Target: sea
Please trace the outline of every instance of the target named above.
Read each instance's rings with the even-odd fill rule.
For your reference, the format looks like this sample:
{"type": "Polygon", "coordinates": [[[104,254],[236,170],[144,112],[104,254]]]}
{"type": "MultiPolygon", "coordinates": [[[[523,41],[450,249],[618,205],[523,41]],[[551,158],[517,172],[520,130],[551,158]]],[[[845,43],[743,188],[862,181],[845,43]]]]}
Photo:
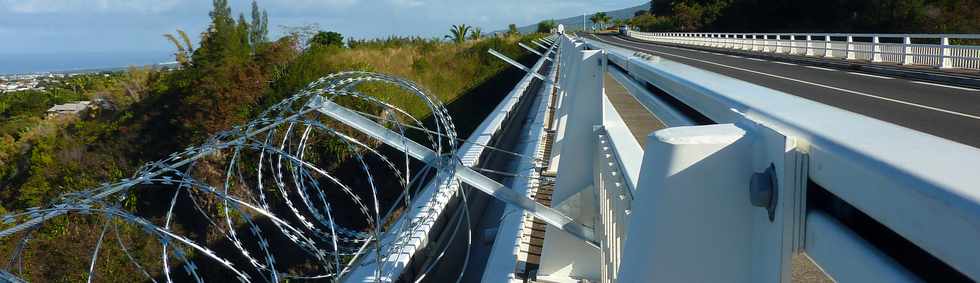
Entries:
{"type": "Polygon", "coordinates": [[[48,53],[0,54],[0,75],[39,73],[57,73],[99,70],[112,70],[134,66],[154,65],[173,61],[172,51],[138,51],[134,52],[91,52],[69,53],[48,53]]]}

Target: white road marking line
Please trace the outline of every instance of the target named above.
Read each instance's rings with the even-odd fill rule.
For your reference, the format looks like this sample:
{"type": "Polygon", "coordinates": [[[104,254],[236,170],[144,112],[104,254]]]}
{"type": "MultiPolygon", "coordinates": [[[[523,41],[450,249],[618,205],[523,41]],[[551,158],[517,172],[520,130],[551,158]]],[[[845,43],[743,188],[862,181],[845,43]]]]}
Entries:
{"type": "Polygon", "coordinates": [[[890,77],[889,77],[874,75],[861,73],[855,72],[846,72],[850,74],[862,76],[869,77],[884,79],[894,79],[890,77]]]}
{"type": "Polygon", "coordinates": [[[735,55],[727,55],[728,57],[737,58],[743,58],[743,57],[735,55]]]}
{"type": "Polygon", "coordinates": [[[838,70],[832,69],[819,67],[813,66],[805,66],[805,67],[813,69],[828,71],[836,71],[838,70]]]}
{"type": "Polygon", "coordinates": [[[780,64],[793,66],[797,66],[797,64],[790,63],[786,62],[772,61],[774,63],[780,64]]]}
{"type": "Polygon", "coordinates": [[[763,62],[765,62],[768,60],[765,60],[757,58],[747,58],[745,59],[751,60],[763,62]]]}
{"type": "MultiPolygon", "coordinates": [[[[661,54],[714,65],[747,72],[788,80],[801,83],[825,88],[858,95],[892,102],[919,108],[931,110],[973,119],[980,120],[980,116],[972,115],[936,107],[928,106],[885,97],[878,96],[857,91],[850,90],[821,84],[782,76],[741,68],[703,60],[688,57],[639,47],[635,47],[635,48],[661,54]]],[[[940,87],[944,85],[936,85],[940,87]]]]}
{"type": "Polygon", "coordinates": [[[953,86],[949,85],[945,85],[933,83],[918,81],[910,81],[913,83],[921,84],[926,85],[942,87],[955,89],[969,91],[973,91],[975,92],[980,91],[980,89],[975,89],[963,87],[953,86]]]}

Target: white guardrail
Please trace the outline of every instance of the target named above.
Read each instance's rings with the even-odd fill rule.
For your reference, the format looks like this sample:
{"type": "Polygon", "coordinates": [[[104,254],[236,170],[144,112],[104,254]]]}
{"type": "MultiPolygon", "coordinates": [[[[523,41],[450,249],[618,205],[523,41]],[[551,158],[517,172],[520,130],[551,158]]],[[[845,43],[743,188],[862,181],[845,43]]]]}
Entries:
{"type": "Polygon", "coordinates": [[[980,39],[980,34],[860,34],[818,33],[814,34],[798,33],[681,33],[674,32],[654,33],[627,31],[629,37],[652,42],[709,47],[803,56],[891,63],[906,65],[922,65],[940,68],[956,68],[974,70],[980,70],[980,46],[950,44],[950,40],[963,39],[973,40],[980,39]],[[928,44],[918,44],[919,40],[936,43],[928,44]]]}
{"type": "MultiPolygon", "coordinates": [[[[790,282],[793,254],[801,253],[812,259],[827,274],[839,282],[915,282],[918,276],[824,210],[808,207],[807,192],[817,185],[964,276],[980,280],[980,198],[979,149],[679,63],[590,40],[561,37],[560,65],[562,70],[560,114],[566,137],[581,129],[576,119],[592,121],[591,140],[594,157],[562,156],[556,193],[561,194],[566,163],[593,163],[596,214],[596,237],[601,243],[601,272],[583,271],[584,277],[601,278],[605,282],[790,282]],[[568,81],[596,81],[590,68],[605,68],[619,78],[633,80],[623,86],[634,89],[651,84],[718,124],[690,127],[690,119],[663,119],[670,127],[650,134],[641,150],[605,96],[600,103],[568,81]],[[596,52],[587,49],[601,50],[603,64],[577,64],[596,52]],[[601,113],[601,118],[575,118],[601,113]]],[[[677,111],[663,112],[664,101],[642,102],[659,117],[677,117],[677,111]]],[[[549,252],[550,239],[545,241],[541,273],[545,275],[549,252]]],[[[563,153],[574,152],[572,140],[558,141],[563,153]]]]}

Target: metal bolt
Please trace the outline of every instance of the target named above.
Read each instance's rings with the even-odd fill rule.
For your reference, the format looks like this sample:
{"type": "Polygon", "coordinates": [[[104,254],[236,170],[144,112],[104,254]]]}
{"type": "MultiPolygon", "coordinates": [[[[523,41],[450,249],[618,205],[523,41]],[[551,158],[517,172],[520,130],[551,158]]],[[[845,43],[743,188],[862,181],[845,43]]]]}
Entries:
{"type": "Polygon", "coordinates": [[[753,206],[766,208],[768,212],[769,220],[774,221],[775,208],[777,203],[777,182],[774,165],[772,163],[764,172],[758,173],[754,173],[751,178],[749,191],[750,195],[750,201],[753,206]]]}

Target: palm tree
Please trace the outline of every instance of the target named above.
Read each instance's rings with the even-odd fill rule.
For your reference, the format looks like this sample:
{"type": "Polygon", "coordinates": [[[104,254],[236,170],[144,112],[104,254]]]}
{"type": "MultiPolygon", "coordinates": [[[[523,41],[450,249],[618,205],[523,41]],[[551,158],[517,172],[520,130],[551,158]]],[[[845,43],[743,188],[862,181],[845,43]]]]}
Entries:
{"type": "Polygon", "coordinates": [[[604,12],[598,12],[593,15],[590,19],[593,23],[598,25],[600,29],[605,27],[605,24],[609,22],[612,19],[604,12]]]}
{"type": "Polygon", "coordinates": [[[191,56],[193,53],[193,46],[189,37],[183,30],[178,29],[177,32],[183,41],[183,45],[174,35],[169,33],[163,35],[167,40],[174,44],[178,51],[175,53],[176,59],[179,64],[183,66],[187,66],[190,62],[191,56]]]}
{"type": "Polygon", "coordinates": [[[450,39],[454,42],[459,43],[463,43],[466,39],[466,35],[468,34],[472,27],[465,24],[461,24],[459,25],[453,25],[450,30],[450,34],[445,36],[445,38],[450,39]]]}
{"type": "Polygon", "coordinates": [[[482,29],[478,27],[473,27],[470,33],[469,39],[472,40],[479,40],[483,38],[482,29]]]}

